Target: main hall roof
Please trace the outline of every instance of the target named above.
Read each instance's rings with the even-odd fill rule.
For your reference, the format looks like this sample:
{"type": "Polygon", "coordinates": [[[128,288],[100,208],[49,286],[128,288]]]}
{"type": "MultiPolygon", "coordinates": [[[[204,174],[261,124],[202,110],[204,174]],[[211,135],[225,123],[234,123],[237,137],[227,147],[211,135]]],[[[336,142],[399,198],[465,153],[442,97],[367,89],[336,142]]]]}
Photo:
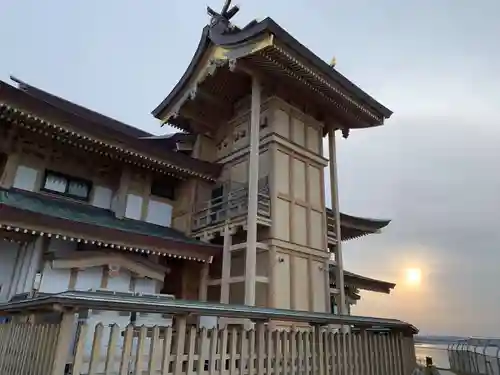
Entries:
{"type": "Polygon", "coordinates": [[[238,72],[238,65],[261,75],[265,83],[286,86],[288,95],[297,94],[292,100],[298,101],[305,105],[313,103],[317,117],[335,118],[343,128],[363,128],[382,125],[384,121],[392,115],[391,111],[350,81],[333,67],[321,59],[270,18],[265,18],[262,22],[253,21],[241,29],[230,23],[230,18],[235,14],[218,14],[209,9],[212,16],[211,23],[203,29],[200,41],[192,59],[184,74],[170,93],[152,112],[154,116],[185,130],[194,130],[189,121],[196,121],[196,117],[209,118],[210,114],[214,115],[213,119],[228,120],[221,117],[221,111],[211,112],[209,104],[202,105],[202,97],[211,99],[205,103],[213,102],[211,97],[223,98],[226,105],[230,107],[248,93],[249,83],[249,76],[238,72]],[[192,117],[195,105],[197,113],[192,117]],[[229,70],[223,69],[229,65],[229,70]],[[201,87],[204,92],[200,95],[201,87]]]}

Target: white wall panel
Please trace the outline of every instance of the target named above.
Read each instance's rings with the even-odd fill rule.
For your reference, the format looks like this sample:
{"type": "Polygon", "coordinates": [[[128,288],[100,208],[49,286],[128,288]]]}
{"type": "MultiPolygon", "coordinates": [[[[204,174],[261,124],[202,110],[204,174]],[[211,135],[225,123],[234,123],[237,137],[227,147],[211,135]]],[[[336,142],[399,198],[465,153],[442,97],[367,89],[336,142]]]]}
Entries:
{"type": "Polygon", "coordinates": [[[19,165],[17,169],[13,184],[13,187],[20,189],[29,191],[33,191],[37,190],[36,181],[37,183],[38,175],[39,171],[35,169],[25,166],[19,165]]]}

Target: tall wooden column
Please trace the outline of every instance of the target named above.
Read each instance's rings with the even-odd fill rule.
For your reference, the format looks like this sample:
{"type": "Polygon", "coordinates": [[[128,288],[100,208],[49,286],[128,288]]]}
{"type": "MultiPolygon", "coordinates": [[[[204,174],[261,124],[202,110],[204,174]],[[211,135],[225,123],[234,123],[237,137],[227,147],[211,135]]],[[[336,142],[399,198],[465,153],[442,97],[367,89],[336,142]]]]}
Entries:
{"type": "Polygon", "coordinates": [[[208,284],[209,274],[209,263],[203,263],[200,272],[199,296],[199,300],[205,302],[207,301],[208,284]]]}
{"type": "Polygon", "coordinates": [[[338,177],[336,155],[335,128],[330,128],[328,133],[329,145],[329,159],[330,177],[331,197],[331,201],[335,222],[335,235],[336,241],[335,250],[336,272],[336,287],[339,291],[338,299],[336,299],[338,307],[338,313],[342,315],[346,315],[346,303],[344,283],[344,273],[342,252],[341,229],[339,204],[338,189],[338,177]]]}
{"type": "Polygon", "coordinates": [[[260,127],[261,88],[258,77],[252,76],[252,83],[251,110],[250,137],[250,147],[248,181],[248,203],[247,226],[247,244],[245,262],[245,304],[251,306],[255,306],[256,271],[257,243],[257,222],[258,200],[259,157],[260,127]]]}
{"type": "Polygon", "coordinates": [[[221,279],[221,289],[220,302],[228,304],[229,302],[229,292],[230,286],[229,282],[230,278],[231,260],[231,252],[230,248],[232,244],[232,229],[231,231],[227,222],[224,229],[223,252],[222,266],[221,279]]]}

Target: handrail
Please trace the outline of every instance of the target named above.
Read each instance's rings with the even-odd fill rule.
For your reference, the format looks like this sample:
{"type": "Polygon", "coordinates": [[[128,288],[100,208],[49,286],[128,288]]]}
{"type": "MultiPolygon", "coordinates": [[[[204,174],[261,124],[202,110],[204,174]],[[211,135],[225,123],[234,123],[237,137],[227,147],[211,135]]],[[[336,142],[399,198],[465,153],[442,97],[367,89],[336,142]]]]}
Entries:
{"type": "Polygon", "coordinates": [[[61,293],[42,296],[20,301],[16,301],[0,304],[0,312],[28,314],[36,310],[53,309],[60,311],[65,308],[73,311],[90,309],[168,314],[203,316],[211,316],[249,319],[255,321],[267,321],[272,320],[302,322],[317,325],[327,325],[331,324],[352,326],[362,328],[373,328],[395,330],[414,334],[419,331],[410,324],[399,320],[356,316],[343,316],[331,314],[281,309],[273,309],[229,304],[211,303],[194,301],[174,300],[170,298],[162,298],[145,295],[134,295],[126,293],[69,291],[61,293]]]}
{"type": "MultiPolygon", "coordinates": [[[[212,224],[219,223],[225,220],[243,215],[248,212],[248,188],[239,183],[229,182],[223,186],[229,186],[229,189],[235,186],[242,186],[228,191],[226,190],[224,194],[197,205],[194,211],[193,220],[193,230],[197,230],[212,224]]],[[[258,202],[258,215],[269,218],[271,213],[270,208],[269,185],[268,176],[259,179],[258,202]]]]}
{"type": "MultiPolygon", "coordinates": [[[[213,209],[214,205],[216,205],[230,201],[234,199],[240,199],[248,196],[248,187],[242,183],[230,181],[223,185],[225,188],[225,194],[208,200],[197,204],[195,207],[195,212],[213,209]],[[221,203],[212,203],[215,201],[219,201],[221,203]],[[240,187],[233,188],[235,185],[240,187]]],[[[269,182],[268,176],[259,179],[258,186],[258,194],[261,196],[269,197],[269,182]]]]}

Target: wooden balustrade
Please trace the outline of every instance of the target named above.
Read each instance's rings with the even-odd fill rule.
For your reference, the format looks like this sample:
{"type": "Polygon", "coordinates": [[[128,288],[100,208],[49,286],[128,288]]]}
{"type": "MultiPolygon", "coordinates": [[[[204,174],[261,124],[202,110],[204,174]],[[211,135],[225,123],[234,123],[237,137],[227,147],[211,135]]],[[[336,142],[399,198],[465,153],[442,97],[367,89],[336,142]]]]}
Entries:
{"type": "Polygon", "coordinates": [[[355,316],[343,316],[321,313],[173,300],[155,296],[97,292],[69,291],[58,294],[42,296],[5,303],[0,308],[4,315],[10,314],[12,321],[0,325],[0,375],[62,375],[66,374],[83,375],[271,375],[410,375],[416,366],[413,337],[417,330],[409,324],[398,320],[355,316]],[[88,309],[130,312],[149,312],[174,316],[174,326],[151,327],[130,325],[121,328],[110,320],[99,321],[100,314],[88,319],[88,309]],[[244,319],[246,324],[221,326],[208,329],[190,325],[191,317],[211,316],[244,319]],[[48,320],[59,323],[47,324],[48,320]]]}
{"type": "Polygon", "coordinates": [[[59,324],[40,324],[18,323],[9,323],[5,324],[0,324],[0,375],[44,375],[49,374],[51,369],[55,352],[58,333],[60,328],[59,324]]]}
{"type": "MultiPolygon", "coordinates": [[[[116,325],[108,326],[101,324],[94,326],[80,325],[74,349],[68,356],[65,366],[74,375],[128,374],[169,375],[228,375],[245,374],[279,375],[283,374],[300,375],[363,375],[368,374],[409,375],[414,367],[413,339],[400,333],[363,331],[354,333],[341,333],[329,328],[316,328],[271,330],[265,323],[256,324],[255,329],[247,330],[242,326],[219,329],[186,327],[186,317],[178,317],[176,327],[120,327],[116,325]]],[[[3,324],[0,328],[0,375],[23,374],[44,375],[50,373],[59,325],[19,323],[15,324],[3,324]]]]}
{"type": "Polygon", "coordinates": [[[360,333],[339,333],[332,329],[316,328],[297,330],[271,330],[264,324],[257,324],[255,329],[247,330],[242,326],[222,329],[186,328],[186,318],[179,318],[175,328],[141,327],[137,330],[132,326],[121,328],[115,325],[107,328],[100,324],[89,331],[89,327],[83,325],[73,363],[73,375],[87,374],[91,375],[104,374],[210,375],[255,374],[277,375],[286,374],[322,375],[345,374],[380,374],[409,375],[415,362],[411,358],[413,340],[408,340],[401,334],[364,331],[360,333]]]}
{"type": "MultiPolygon", "coordinates": [[[[223,222],[227,219],[233,219],[247,214],[248,206],[248,187],[242,184],[235,184],[234,182],[225,185],[226,193],[200,204],[195,208],[193,218],[193,229],[194,231],[223,222]]],[[[269,186],[268,177],[264,177],[259,180],[258,201],[258,215],[265,218],[269,218],[271,213],[270,207],[269,186]]]]}

